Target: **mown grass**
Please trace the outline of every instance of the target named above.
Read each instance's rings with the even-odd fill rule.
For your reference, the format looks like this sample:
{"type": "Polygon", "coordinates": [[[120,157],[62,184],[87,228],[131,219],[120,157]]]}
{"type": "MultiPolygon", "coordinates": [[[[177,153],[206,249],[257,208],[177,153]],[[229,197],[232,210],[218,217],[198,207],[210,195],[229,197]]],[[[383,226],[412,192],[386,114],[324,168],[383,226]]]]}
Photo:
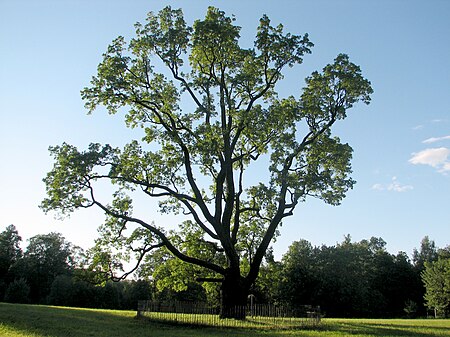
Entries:
{"type": "Polygon", "coordinates": [[[277,330],[261,328],[221,328],[205,327],[197,328],[175,325],[156,323],[146,320],[135,319],[135,312],[125,311],[98,310],[58,307],[8,304],[0,303],[0,337],[84,337],[88,336],[111,337],[117,336],[124,337],[178,337],[235,336],[268,337],[282,336],[339,337],[343,336],[364,337],[382,336],[391,337],[406,336],[417,337],[450,336],[450,320],[400,320],[348,319],[324,319],[318,328],[301,330],[297,329],[285,330],[277,330]]]}

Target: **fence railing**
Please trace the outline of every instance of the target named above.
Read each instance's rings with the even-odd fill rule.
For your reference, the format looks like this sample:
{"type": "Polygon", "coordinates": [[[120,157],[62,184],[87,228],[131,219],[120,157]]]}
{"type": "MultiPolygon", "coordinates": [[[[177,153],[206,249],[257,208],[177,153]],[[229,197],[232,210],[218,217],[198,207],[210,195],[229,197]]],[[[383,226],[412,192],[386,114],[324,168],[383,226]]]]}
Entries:
{"type": "Polygon", "coordinates": [[[287,306],[277,306],[269,304],[256,304],[244,306],[237,306],[231,309],[238,313],[238,317],[242,317],[241,313],[245,313],[245,320],[229,319],[224,319],[220,318],[220,308],[216,306],[212,306],[202,302],[182,302],[178,301],[172,302],[139,301],[137,313],[138,317],[145,317],[149,319],[157,321],[193,325],[199,325],[229,327],[251,327],[280,328],[309,327],[319,325],[321,316],[320,313],[320,307],[307,305],[291,308],[287,306]]]}

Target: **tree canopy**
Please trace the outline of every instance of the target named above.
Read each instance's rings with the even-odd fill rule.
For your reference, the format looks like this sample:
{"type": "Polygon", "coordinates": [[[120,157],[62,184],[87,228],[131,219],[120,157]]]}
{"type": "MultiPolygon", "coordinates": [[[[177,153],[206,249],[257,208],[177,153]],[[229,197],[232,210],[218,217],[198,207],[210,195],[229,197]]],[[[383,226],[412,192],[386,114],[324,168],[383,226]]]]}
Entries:
{"type": "MultiPolygon", "coordinates": [[[[284,32],[283,25],[272,26],[266,14],[260,20],[253,47],[241,47],[239,41],[241,28],[221,10],[209,6],[204,20],[196,20],[192,26],[186,24],[181,10],[167,7],[156,13],[149,13],[145,24],[136,23],[136,35],[128,43],[124,37],[116,38],[108,48],[89,87],[82,90],[82,96],[90,113],[100,106],[105,106],[110,114],[124,114],[126,127],[143,129],[143,139],[132,141],[121,149],[93,143],[84,152],[67,143],[49,148],[56,162],[45,179],[48,197],[41,204],[45,211],[55,210],[67,214],[79,208],[98,207],[105,212],[107,219],[102,228],[98,246],[108,247],[105,243],[137,253],[138,263],[153,249],[162,247],[182,261],[204,268],[209,276],[222,279],[222,303],[239,304],[246,300],[249,287],[256,279],[263,259],[283,219],[292,215],[297,205],[309,196],[318,198],[332,205],[338,205],[355,182],[350,176],[352,148],[332,135],[331,128],[337,121],[346,118],[348,109],[358,102],[369,103],[372,89],[369,81],[362,76],[360,68],[351,62],[347,55],[339,54],[332,63],[308,76],[299,97],[278,97],[276,86],[287,68],[300,64],[313,46],[307,34],[299,35],[284,32]],[[133,214],[133,197],[138,191],[149,197],[158,199],[160,212],[183,214],[186,218],[180,225],[180,231],[172,231],[133,214]],[[95,193],[97,184],[106,180],[116,187],[111,201],[104,200],[95,193]],[[266,177],[255,183],[249,177],[262,170],[259,163],[263,157],[268,159],[266,177]],[[134,231],[126,231],[132,223],[138,225],[134,231]]],[[[120,263],[113,264],[113,251],[102,256],[108,261],[101,268],[121,267],[120,263]]],[[[127,258],[129,253],[115,255],[120,259],[127,258]]]]}

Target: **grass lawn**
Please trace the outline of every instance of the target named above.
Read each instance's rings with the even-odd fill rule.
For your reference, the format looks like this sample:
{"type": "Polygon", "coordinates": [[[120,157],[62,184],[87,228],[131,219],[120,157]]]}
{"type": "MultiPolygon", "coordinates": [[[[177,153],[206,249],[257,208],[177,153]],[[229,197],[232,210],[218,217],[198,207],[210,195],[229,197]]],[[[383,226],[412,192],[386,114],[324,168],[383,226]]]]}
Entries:
{"type": "Polygon", "coordinates": [[[408,336],[415,337],[450,336],[450,320],[386,320],[364,319],[324,319],[319,328],[302,330],[282,330],[246,328],[238,328],[188,327],[154,323],[144,320],[135,319],[136,312],[130,311],[97,310],[59,307],[7,304],[0,302],[0,337],[84,337],[88,336],[103,337],[129,337],[172,337],[241,336],[259,337],[286,336],[310,336],[331,337],[344,336],[361,337],[384,336],[408,336]]]}

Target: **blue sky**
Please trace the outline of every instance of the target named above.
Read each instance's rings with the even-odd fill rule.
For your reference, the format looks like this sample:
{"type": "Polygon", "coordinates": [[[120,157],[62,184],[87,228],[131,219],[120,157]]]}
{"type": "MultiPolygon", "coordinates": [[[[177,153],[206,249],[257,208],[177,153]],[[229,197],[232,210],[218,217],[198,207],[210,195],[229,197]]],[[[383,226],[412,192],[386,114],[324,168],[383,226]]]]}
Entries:
{"type": "MultiPolygon", "coordinates": [[[[275,255],[280,258],[292,241],[303,238],[315,245],[333,245],[349,233],[356,241],[373,236],[384,238],[390,252],[406,251],[409,255],[426,234],[441,248],[450,243],[450,0],[309,1],[296,0],[288,1],[101,1],[48,1],[0,0],[0,230],[13,223],[25,240],[34,235],[54,231],[60,232],[70,241],[86,248],[91,245],[103,216],[99,210],[81,210],[63,221],[55,220],[52,214],[46,215],[37,207],[46,194],[42,179],[51,168],[52,164],[47,148],[65,141],[84,149],[91,141],[121,146],[136,135],[124,128],[120,116],[109,116],[102,110],[87,117],[79,92],[90,80],[108,44],[119,35],[132,38],[134,22],[144,21],[147,11],[157,11],[169,4],[176,8],[183,8],[187,22],[203,17],[208,5],[217,6],[230,15],[235,13],[237,25],[242,26],[242,45],[250,48],[260,16],[267,14],[274,24],[283,23],[286,31],[297,34],[308,32],[315,45],[312,55],[306,56],[303,65],[288,70],[284,81],[279,87],[280,96],[299,95],[305,76],[331,62],[338,53],[347,53],[352,61],[361,66],[364,75],[370,80],[375,91],[370,106],[359,105],[349,112],[349,117],[335,128],[335,134],[354,148],[353,177],[358,183],[339,207],[332,207],[312,199],[297,208],[295,215],[285,222],[275,246],[275,255]]],[[[158,224],[177,221],[153,214],[158,224]]]]}

